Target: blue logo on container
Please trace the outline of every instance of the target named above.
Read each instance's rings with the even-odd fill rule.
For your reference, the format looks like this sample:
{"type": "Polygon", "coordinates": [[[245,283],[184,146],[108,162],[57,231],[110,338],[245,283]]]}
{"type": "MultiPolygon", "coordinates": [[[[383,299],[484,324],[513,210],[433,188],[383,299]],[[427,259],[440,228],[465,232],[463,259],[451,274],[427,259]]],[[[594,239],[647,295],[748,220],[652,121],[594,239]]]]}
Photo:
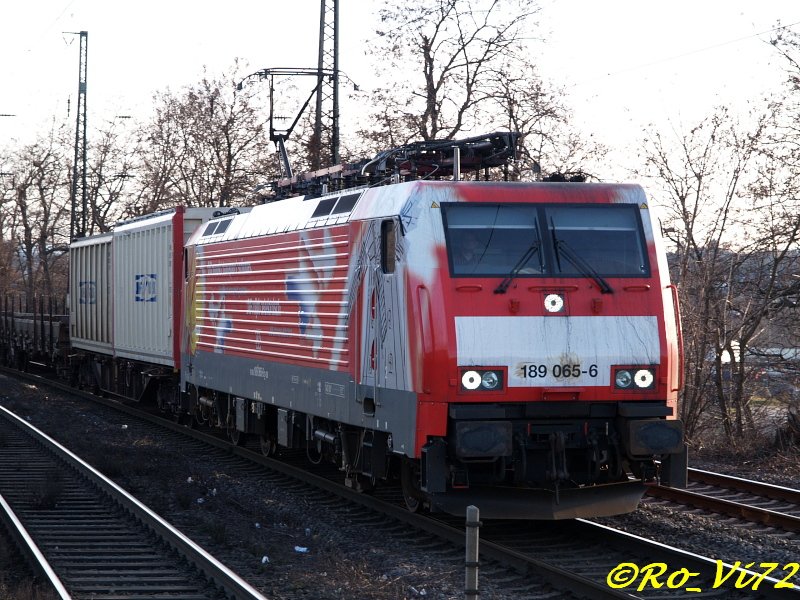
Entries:
{"type": "Polygon", "coordinates": [[[79,304],[96,304],[96,285],[95,281],[81,281],[79,284],[79,304]]]}
{"type": "Polygon", "coordinates": [[[135,277],[135,302],[157,302],[157,274],[137,274],[135,277]]]}

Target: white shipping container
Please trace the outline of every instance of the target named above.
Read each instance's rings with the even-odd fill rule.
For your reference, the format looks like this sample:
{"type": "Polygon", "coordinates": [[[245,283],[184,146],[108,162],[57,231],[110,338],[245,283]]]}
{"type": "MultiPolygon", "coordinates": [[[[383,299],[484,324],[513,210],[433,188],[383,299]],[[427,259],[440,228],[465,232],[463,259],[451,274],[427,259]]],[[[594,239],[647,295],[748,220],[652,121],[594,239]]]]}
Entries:
{"type": "Polygon", "coordinates": [[[112,344],[113,302],[111,269],[112,265],[112,234],[104,234],[78,240],[70,244],[69,296],[70,314],[70,340],[73,347],[106,354],[113,354],[112,344]]]}
{"type": "Polygon", "coordinates": [[[118,225],[113,233],[114,329],[114,354],[119,357],[175,367],[179,367],[180,353],[179,342],[183,275],[182,270],[183,244],[195,229],[213,216],[214,208],[179,208],[154,214],[118,225]]]}

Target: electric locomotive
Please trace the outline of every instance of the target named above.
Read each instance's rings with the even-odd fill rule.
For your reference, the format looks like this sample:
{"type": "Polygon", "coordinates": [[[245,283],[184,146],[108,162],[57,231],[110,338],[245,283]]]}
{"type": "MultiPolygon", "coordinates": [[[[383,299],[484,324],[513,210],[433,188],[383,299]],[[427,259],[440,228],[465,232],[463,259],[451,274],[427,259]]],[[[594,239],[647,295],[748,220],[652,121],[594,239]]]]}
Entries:
{"type": "MultiPolygon", "coordinates": [[[[312,459],[336,461],[350,485],[364,490],[392,477],[400,480],[407,506],[463,514],[467,504],[479,505],[482,516],[551,519],[613,515],[634,510],[648,480],[685,486],[686,448],[675,407],[681,382],[680,333],[676,290],[669,280],[665,254],[645,193],[636,185],[458,180],[462,163],[480,170],[496,165],[517,138],[511,133],[416,147],[380,156],[354,171],[353,181],[385,168],[392,184],[347,188],[328,171],[318,192],[288,197],[252,208],[248,213],[219,216],[198,227],[186,243],[180,390],[174,401],[175,411],[228,429],[232,440],[239,442],[244,434],[257,436],[266,455],[280,448],[305,448],[312,459]],[[447,170],[455,180],[428,180],[447,170]]],[[[309,179],[296,179],[285,186],[306,185],[309,179]]]]}
{"type": "Polygon", "coordinates": [[[681,382],[681,340],[676,288],[670,283],[664,249],[646,196],[638,185],[491,180],[491,169],[506,170],[519,137],[512,133],[498,133],[460,141],[424,142],[397,148],[357,165],[342,166],[275,182],[275,202],[230,211],[179,207],[119,224],[112,233],[76,240],[70,247],[69,351],[60,318],[41,306],[28,316],[6,310],[0,324],[7,362],[41,361],[55,367],[78,385],[132,400],[153,402],[179,419],[224,428],[234,444],[254,436],[267,456],[283,448],[305,449],[312,461],[329,460],[341,467],[347,484],[365,491],[388,480],[400,483],[407,506],[462,514],[470,503],[479,506],[483,517],[554,519],[620,514],[634,510],[649,480],[685,487],[687,455],[676,404],[681,382]],[[460,180],[464,171],[475,173],[470,181],[460,180]]]}

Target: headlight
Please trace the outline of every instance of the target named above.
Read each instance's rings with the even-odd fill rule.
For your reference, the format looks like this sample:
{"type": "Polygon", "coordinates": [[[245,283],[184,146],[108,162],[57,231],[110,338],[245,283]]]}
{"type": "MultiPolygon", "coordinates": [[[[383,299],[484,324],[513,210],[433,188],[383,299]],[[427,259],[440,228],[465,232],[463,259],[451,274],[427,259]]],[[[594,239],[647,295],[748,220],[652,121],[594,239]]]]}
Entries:
{"type": "Polygon", "coordinates": [[[462,390],[471,391],[500,391],[504,389],[503,380],[503,371],[497,368],[491,369],[485,369],[479,368],[477,369],[469,369],[461,372],[461,386],[462,390]]]}
{"type": "Polygon", "coordinates": [[[481,383],[482,387],[489,390],[497,388],[499,381],[499,377],[495,372],[491,371],[486,371],[483,375],[481,379],[481,383]]]}
{"type": "Polygon", "coordinates": [[[462,385],[465,389],[470,390],[474,390],[478,388],[481,384],[482,379],[480,375],[477,371],[470,370],[463,373],[461,380],[462,385]]]}
{"type": "Polygon", "coordinates": [[[652,387],[654,380],[654,375],[652,370],[648,369],[640,369],[635,372],[633,380],[637,388],[644,389],[652,387]]]}
{"type": "Polygon", "coordinates": [[[556,313],[561,311],[564,307],[564,300],[562,296],[558,294],[548,294],[544,300],[544,305],[546,310],[551,313],[556,313]]]}
{"type": "Polygon", "coordinates": [[[615,386],[618,388],[628,388],[631,386],[633,379],[629,370],[620,370],[615,373],[615,386]]]}
{"type": "Polygon", "coordinates": [[[619,390],[643,391],[652,390],[655,386],[656,367],[650,367],[622,366],[622,367],[612,367],[613,373],[614,387],[619,390]]]}

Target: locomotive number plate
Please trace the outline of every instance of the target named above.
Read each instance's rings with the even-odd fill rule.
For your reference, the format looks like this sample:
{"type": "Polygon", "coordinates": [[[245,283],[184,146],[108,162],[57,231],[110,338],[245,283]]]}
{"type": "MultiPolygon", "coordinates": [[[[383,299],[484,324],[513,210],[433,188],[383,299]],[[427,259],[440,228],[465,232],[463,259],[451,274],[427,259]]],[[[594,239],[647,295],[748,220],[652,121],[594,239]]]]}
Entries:
{"type": "Polygon", "coordinates": [[[555,364],[551,365],[535,363],[523,363],[518,372],[519,376],[526,379],[539,379],[548,377],[552,377],[556,379],[574,379],[583,376],[594,378],[598,377],[598,366],[595,364],[588,365],[574,364],[555,364]]]}

